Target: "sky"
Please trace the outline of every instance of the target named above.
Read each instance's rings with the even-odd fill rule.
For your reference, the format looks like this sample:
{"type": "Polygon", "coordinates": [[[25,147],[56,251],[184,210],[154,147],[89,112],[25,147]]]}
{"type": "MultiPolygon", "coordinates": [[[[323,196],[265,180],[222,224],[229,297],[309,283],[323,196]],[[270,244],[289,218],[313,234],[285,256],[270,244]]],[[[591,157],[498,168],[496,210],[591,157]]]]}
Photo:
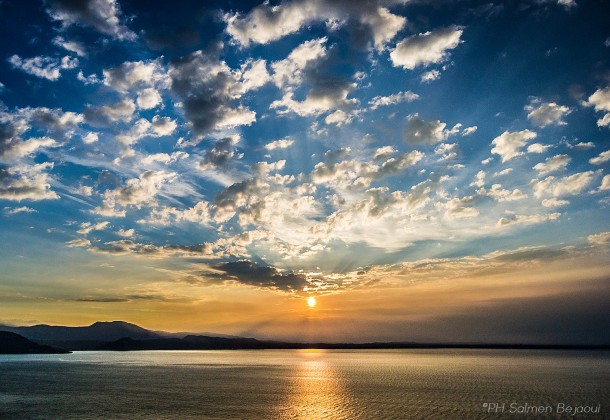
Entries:
{"type": "Polygon", "coordinates": [[[222,1],[30,0],[0,2],[0,135],[0,323],[18,324],[86,325],[96,321],[123,320],[157,330],[209,332],[301,341],[405,341],[610,344],[610,51],[609,4],[601,0],[430,1],[406,0],[293,0],[258,2],[222,1]],[[318,301],[314,308],[306,304],[311,295],[318,301]]]}

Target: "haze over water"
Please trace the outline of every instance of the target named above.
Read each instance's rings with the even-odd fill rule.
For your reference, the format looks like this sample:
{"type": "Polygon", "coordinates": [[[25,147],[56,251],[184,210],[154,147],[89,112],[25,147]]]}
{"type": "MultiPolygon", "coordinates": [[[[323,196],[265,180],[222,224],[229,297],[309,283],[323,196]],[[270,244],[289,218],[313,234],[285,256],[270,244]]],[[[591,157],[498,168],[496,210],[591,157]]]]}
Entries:
{"type": "Polygon", "coordinates": [[[509,414],[510,403],[551,406],[555,417],[557,404],[600,407],[600,413],[586,418],[607,418],[610,405],[610,360],[607,352],[495,350],[386,350],[366,351],[314,350],[267,350],[263,351],[218,351],[77,352],[65,355],[0,356],[0,419],[83,418],[277,418],[281,419],[400,418],[520,418],[519,414],[509,414]],[[489,413],[483,404],[506,403],[505,413],[489,413]]]}

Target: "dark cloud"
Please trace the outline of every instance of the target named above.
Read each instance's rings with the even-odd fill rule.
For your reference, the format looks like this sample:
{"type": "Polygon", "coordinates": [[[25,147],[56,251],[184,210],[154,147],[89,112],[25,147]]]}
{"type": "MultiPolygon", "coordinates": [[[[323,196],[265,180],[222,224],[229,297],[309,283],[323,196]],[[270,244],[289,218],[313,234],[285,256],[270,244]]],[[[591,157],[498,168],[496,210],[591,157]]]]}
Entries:
{"type": "Polygon", "coordinates": [[[229,280],[233,280],[243,284],[264,288],[269,288],[289,292],[301,292],[308,282],[305,276],[301,274],[292,273],[282,273],[272,266],[261,266],[254,262],[245,260],[240,261],[220,263],[211,266],[212,268],[225,272],[222,274],[206,274],[206,278],[215,278],[224,281],[229,280]]]}
{"type": "Polygon", "coordinates": [[[120,23],[121,11],[119,4],[116,0],[48,0],[45,2],[48,7],[47,11],[52,18],[56,20],[61,21],[63,26],[67,27],[73,25],[91,27],[104,34],[120,40],[136,40],[136,34],[120,23]]]}
{"type": "Polygon", "coordinates": [[[170,64],[169,74],[171,82],[171,89],[181,98],[186,117],[191,123],[196,134],[204,135],[216,129],[251,124],[255,119],[255,114],[238,103],[238,99],[246,92],[240,82],[239,78],[225,63],[219,60],[217,51],[197,51],[170,64]]]}
{"type": "Polygon", "coordinates": [[[214,169],[223,166],[235,156],[236,149],[235,148],[238,139],[234,137],[226,137],[217,141],[212,148],[205,153],[204,158],[200,165],[202,169],[214,169]]]}

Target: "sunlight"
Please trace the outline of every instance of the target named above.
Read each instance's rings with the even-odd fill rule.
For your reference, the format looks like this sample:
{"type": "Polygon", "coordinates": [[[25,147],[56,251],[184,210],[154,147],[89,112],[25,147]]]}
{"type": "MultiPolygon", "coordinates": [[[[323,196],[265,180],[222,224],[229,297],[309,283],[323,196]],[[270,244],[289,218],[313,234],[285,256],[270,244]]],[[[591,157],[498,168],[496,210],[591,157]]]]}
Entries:
{"type": "Polygon", "coordinates": [[[312,296],[307,299],[307,303],[310,308],[314,308],[316,306],[317,302],[315,298],[315,297],[312,296]]]}

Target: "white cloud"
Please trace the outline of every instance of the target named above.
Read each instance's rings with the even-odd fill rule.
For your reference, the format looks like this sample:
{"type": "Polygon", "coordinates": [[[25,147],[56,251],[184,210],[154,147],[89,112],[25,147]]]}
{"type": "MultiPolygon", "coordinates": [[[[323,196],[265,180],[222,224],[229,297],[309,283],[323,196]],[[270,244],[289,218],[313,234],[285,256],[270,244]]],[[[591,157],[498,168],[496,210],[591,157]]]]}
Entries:
{"type": "Polygon", "coordinates": [[[572,112],[569,107],[559,105],[553,102],[547,103],[542,101],[538,98],[533,98],[524,108],[528,113],[527,118],[535,125],[542,128],[551,125],[567,125],[563,118],[572,112]]]}
{"type": "Polygon", "coordinates": [[[40,78],[44,78],[48,80],[55,81],[61,77],[61,70],[68,69],[75,69],[78,65],[78,59],[65,56],[61,59],[44,56],[40,56],[29,58],[21,58],[19,55],[15,54],[7,60],[16,68],[20,69],[25,72],[40,78]]]}
{"type": "Polygon", "coordinates": [[[537,171],[539,175],[543,175],[560,170],[564,170],[567,166],[571,159],[568,155],[563,154],[547,158],[544,162],[538,163],[532,168],[537,171]]]}
{"type": "Polygon", "coordinates": [[[284,138],[286,139],[282,139],[274,141],[269,143],[264,146],[266,150],[269,150],[284,149],[288,148],[294,144],[294,140],[290,138],[284,138]]]}
{"type": "Polygon", "coordinates": [[[158,115],[153,117],[152,122],[152,130],[155,136],[159,137],[171,135],[177,127],[177,123],[169,117],[159,117],[158,115]]]}
{"type": "Polygon", "coordinates": [[[517,201],[527,198],[527,195],[518,189],[509,190],[503,189],[501,184],[494,184],[488,189],[482,188],[476,191],[480,195],[486,195],[490,197],[499,202],[517,201]]]}
{"type": "Polygon", "coordinates": [[[477,131],[478,127],[476,126],[472,126],[465,128],[462,132],[462,136],[468,136],[473,134],[477,131]]]}
{"type": "Polygon", "coordinates": [[[536,138],[537,134],[527,129],[519,132],[512,132],[506,131],[494,139],[491,144],[494,146],[491,150],[492,153],[500,155],[503,163],[513,158],[524,154],[521,150],[529,140],[536,138]]]}
{"type": "Polygon", "coordinates": [[[4,199],[14,201],[29,200],[36,201],[48,199],[59,199],[59,197],[55,192],[51,190],[50,179],[46,170],[53,168],[53,163],[47,162],[30,166],[24,165],[17,165],[4,169],[0,168],[0,199],[4,199]]]}
{"type": "Polygon", "coordinates": [[[604,116],[597,121],[597,125],[600,127],[603,127],[610,126],[610,113],[606,113],[604,116]]]}
{"type": "Polygon", "coordinates": [[[605,111],[606,113],[602,118],[597,121],[597,126],[609,126],[610,122],[610,87],[605,88],[596,90],[587,100],[582,103],[586,106],[594,106],[595,111],[605,111]]]}
{"type": "Polygon", "coordinates": [[[304,69],[317,62],[326,55],[327,51],[325,45],[328,38],[324,37],[304,42],[298,46],[290,53],[286,59],[280,60],[272,63],[273,74],[272,78],[276,86],[283,89],[300,85],[302,81],[304,69]]]}
{"type": "Polygon", "coordinates": [[[527,153],[544,153],[553,146],[549,145],[544,145],[540,143],[533,143],[527,147],[527,153]]]}
{"type": "Polygon", "coordinates": [[[369,103],[371,109],[376,109],[381,106],[388,106],[407,101],[407,102],[411,102],[420,98],[418,95],[410,91],[403,91],[387,96],[377,96],[370,100],[369,103]]]}
{"type": "Polygon", "coordinates": [[[79,56],[83,57],[87,55],[85,47],[82,43],[72,40],[67,40],[60,36],[56,36],[53,40],[53,44],[73,53],[77,54],[79,56]]]}
{"type": "Polygon", "coordinates": [[[542,200],[542,206],[548,208],[558,207],[568,205],[570,201],[558,199],[553,197],[554,198],[546,199],[542,200]]]}
{"type": "Polygon", "coordinates": [[[123,92],[134,90],[139,90],[143,88],[154,86],[167,86],[168,82],[166,74],[160,60],[153,60],[145,62],[143,61],[129,62],[125,62],[118,66],[111,69],[103,70],[103,83],[118,91],[123,92]]]}
{"type": "Polygon", "coordinates": [[[605,175],[603,178],[600,186],[599,189],[603,191],[608,190],[610,190],[610,175],[605,175]]]}
{"type": "Polygon", "coordinates": [[[545,195],[550,195],[556,197],[567,195],[576,195],[582,192],[592,181],[596,174],[594,171],[587,171],[560,178],[555,178],[554,176],[550,176],[542,180],[533,180],[531,183],[535,196],[539,198],[545,195]]]}
{"type": "Polygon", "coordinates": [[[38,211],[26,206],[20,206],[22,207],[13,207],[15,208],[8,207],[4,207],[4,213],[7,215],[13,215],[21,213],[34,213],[38,211]]]}
{"type": "Polygon", "coordinates": [[[145,88],[138,92],[136,102],[139,108],[145,110],[152,109],[156,107],[160,104],[162,100],[161,96],[158,91],[154,88],[145,88]]]}
{"type": "Polygon", "coordinates": [[[606,151],[602,152],[596,157],[590,159],[589,162],[590,163],[595,165],[599,165],[603,163],[608,162],[610,159],[610,149],[606,151]]]}
{"type": "Polygon", "coordinates": [[[572,147],[579,149],[588,149],[595,148],[595,144],[592,142],[580,142],[576,144],[572,147]]]}
{"type": "Polygon", "coordinates": [[[432,32],[421,33],[404,39],[396,44],[396,48],[390,53],[390,57],[394,66],[401,66],[407,69],[413,69],[419,66],[424,66],[445,61],[449,56],[449,50],[453,49],[459,45],[461,36],[463,32],[461,28],[453,26],[453,27],[438,29],[432,32]]]}
{"type": "Polygon", "coordinates": [[[374,180],[398,173],[409,167],[413,166],[423,158],[423,154],[417,151],[413,151],[396,158],[390,158],[379,165],[368,162],[362,162],[355,160],[345,160],[335,163],[329,163],[321,162],[315,165],[314,169],[311,174],[311,178],[314,183],[319,184],[323,183],[338,189],[367,188],[374,180]]]}
{"type": "Polygon", "coordinates": [[[610,232],[600,232],[600,233],[589,235],[587,238],[590,243],[597,245],[606,245],[610,244],[610,232]]]}
{"type": "Polygon", "coordinates": [[[588,99],[584,104],[588,106],[594,106],[595,111],[605,111],[610,112],[610,86],[605,88],[596,90],[588,99]]]}
{"type": "Polygon", "coordinates": [[[421,74],[420,79],[421,83],[431,83],[431,82],[439,79],[441,75],[440,71],[439,71],[435,69],[428,71],[421,74]]]}
{"type": "Polygon", "coordinates": [[[137,178],[130,179],[126,182],[125,186],[105,191],[104,196],[103,205],[95,209],[94,213],[106,216],[115,217],[120,217],[125,215],[125,211],[116,209],[120,207],[126,208],[130,205],[140,209],[144,204],[153,205],[155,196],[163,189],[164,185],[170,183],[176,179],[177,174],[163,171],[146,171],[137,178]]]}
{"type": "Polygon", "coordinates": [[[93,224],[89,222],[84,222],[80,224],[80,229],[76,232],[83,235],[87,235],[93,231],[98,231],[103,230],[109,225],[109,221],[104,221],[94,224],[93,224]]]}
{"type": "Polygon", "coordinates": [[[254,7],[247,15],[243,16],[239,14],[228,14],[223,17],[227,25],[226,31],[229,35],[243,46],[248,46],[252,43],[266,44],[298,31],[304,26],[318,21],[335,22],[341,22],[351,18],[356,20],[370,31],[370,38],[363,42],[371,42],[379,50],[401,30],[406,22],[405,18],[391,13],[388,9],[376,5],[372,3],[360,3],[340,2],[329,0],[291,0],[273,6],[267,3],[254,7]]]}
{"type": "Polygon", "coordinates": [[[60,145],[49,137],[45,137],[41,138],[31,138],[25,141],[18,138],[13,138],[12,141],[7,141],[3,144],[0,144],[0,161],[10,161],[17,160],[24,157],[29,156],[37,152],[39,149],[51,147],[57,147],[60,145]]]}
{"type": "Polygon", "coordinates": [[[99,138],[99,136],[97,133],[93,132],[90,132],[83,136],[82,139],[85,144],[91,144],[97,142],[99,138]]]}
{"type": "Polygon", "coordinates": [[[129,238],[134,237],[135,233],[135,229],[131,228],[133,229],[121,229],[116,232],[118,236],[129,238]]]}
{"type": "Polygon", "coordinates": [[[396,153],[396,149],[392,146],[384,146],[376,149],[374,154],[373,159],[377,160],[380,159],[386,159],[390,157],[392,155],[396,153]]]}
{"type": "Polygon", "coordinates": [[[503,227],[511,225],[525,225],[536,224],[552,220],[556,220],[562,215],[559,213],[552,213],[548,214],[521,215],[515,214],[503,217],[498,221],[498,226],[503,227]]]}

